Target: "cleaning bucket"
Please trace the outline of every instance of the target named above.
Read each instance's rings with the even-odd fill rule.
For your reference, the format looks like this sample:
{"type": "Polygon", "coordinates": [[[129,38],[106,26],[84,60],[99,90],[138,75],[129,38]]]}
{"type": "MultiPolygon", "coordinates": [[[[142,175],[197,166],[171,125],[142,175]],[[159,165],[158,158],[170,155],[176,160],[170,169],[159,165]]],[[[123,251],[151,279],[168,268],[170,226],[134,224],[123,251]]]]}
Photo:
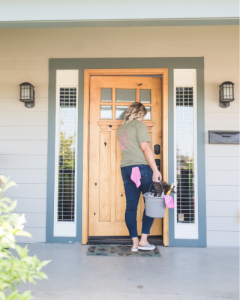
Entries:
{"type": "Polygon", "coordinates": [[[163,191],[161,196],[158,192],[158,191],[155,190],[151,192],[150,190],[153,183],[152,183],[149,189],[149,192],[143,194],[143,196],[145,199],[145,213],[148,217],[157,218],[163,218],[165,213],[166,206],[165,202],[164,193],[163,191]]]}

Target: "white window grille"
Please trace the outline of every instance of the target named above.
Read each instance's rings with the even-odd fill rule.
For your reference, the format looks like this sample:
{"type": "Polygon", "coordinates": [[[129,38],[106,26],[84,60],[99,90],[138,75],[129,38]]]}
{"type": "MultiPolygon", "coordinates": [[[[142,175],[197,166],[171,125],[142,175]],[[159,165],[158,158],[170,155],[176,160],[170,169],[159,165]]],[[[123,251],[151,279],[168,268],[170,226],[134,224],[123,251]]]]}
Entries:
{"type": "Polygon", "coordinates": [[[60,87],[60,98],[59,121],[59,152],[58,185],[58,215],[57,217],[58,221],[66,222],[74,222],[75,218],[75,161],[76,123],[76,98],[77,88],[69,88],[60,87]]]}
{"type": "Polygon", "coordinates": [[[177,222],[190,223],[195,223],[194,193],[194,127],[193,94],[193,87],[176,87],[176,144],[177,156],[176,155],[177,166],[177,222]]]}

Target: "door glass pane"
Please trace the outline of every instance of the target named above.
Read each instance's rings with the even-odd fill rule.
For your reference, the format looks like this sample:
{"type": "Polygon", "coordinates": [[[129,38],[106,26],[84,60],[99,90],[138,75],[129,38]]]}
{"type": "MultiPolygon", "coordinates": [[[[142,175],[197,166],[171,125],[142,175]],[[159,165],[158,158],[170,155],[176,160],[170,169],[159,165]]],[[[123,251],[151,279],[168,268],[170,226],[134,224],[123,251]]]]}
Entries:
{"type": "Polygon", "coordinates": [[[144,118],[144,120],[151,120],[151,107],[146,107],[147,113],[147,114],[144,118]]]}
{"type": "Polygon", "coordinates": [[[140,102],[143,103],[151,103],[151,90],[140,90],[140,102]]]}
{"type": "Polygon", "coordinates": [[[75,150],[76,128],[77,124],[76,118],[77,114],[76,109],[76,88],[60,88],[60,96],[59,119],[59,149],[58,172],[58,213],[57,217],[58,221],[63,222],[75,222],[75,150]]]}
{"type": "Polygon", "coordinates": [[[136,100],[136,90],[134,89],[116,89],[116,102],[135,102],[136,100]]]}
{"type": "Polygon", "coordinates": [[[101,106],[101,111],[100,116],[101,114],[101,119],[112,119],[112,106],[101,106]]]}
{"type": "Polygon", "coordinates": [[[116,113],[115,118],[119,120],[123,120],[126,112],[128,108],[128,106],[116,106],[116,113]]]}
{"type": "Polygon", "coordinates": [[[177,184],[177,223],[195,223],[195,207],[194,200],[195,196],[194,179],[194,115],[193,92],[193,87],[176,87],[176,114],[175,118],[176,126],[176,160],[177,164],[176,168],[177,176],[176,180],[177,184]]]}
{"type": "Polygon", "coordinates": [[[110,89],[105,88],[101,88],[101,102],[112,102],[112,89],[108,88],[110,89]]]}

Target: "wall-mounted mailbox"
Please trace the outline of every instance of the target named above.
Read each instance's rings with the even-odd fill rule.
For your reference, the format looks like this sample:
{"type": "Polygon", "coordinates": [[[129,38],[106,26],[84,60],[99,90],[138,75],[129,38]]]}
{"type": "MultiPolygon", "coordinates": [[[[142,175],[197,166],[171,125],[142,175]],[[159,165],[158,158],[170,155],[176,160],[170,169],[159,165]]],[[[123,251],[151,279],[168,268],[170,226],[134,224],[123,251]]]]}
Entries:
{"type": "Polygon", "coordinates": [[[209,143],[210,144],[240,144],[240,132],[238,131],[223,131],[218,130],[214,131],[208,131],[209,143]]]}

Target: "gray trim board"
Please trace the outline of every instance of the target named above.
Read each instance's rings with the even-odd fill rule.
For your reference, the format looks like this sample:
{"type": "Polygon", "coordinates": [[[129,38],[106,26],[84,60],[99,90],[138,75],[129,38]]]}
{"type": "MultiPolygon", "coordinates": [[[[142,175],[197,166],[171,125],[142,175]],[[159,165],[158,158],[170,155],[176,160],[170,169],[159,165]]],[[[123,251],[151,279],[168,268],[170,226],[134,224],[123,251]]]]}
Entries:
{"type": "Polygon", "coordinates": [[[40,21],[0,21],[0,28],[54,28],[65,27],[63,28],[72,27],[127,27],[150,26],[189,26],[224,25],[239,25],[239,18],[235,17],[235,18],[187,18],[171,19],[143,19],[109,20],[60,20],[52,21],[54,20],[40,21]]]}
{"type": "Polygon", "coordinates": [[[174,104],[173,95],[173,69],[197,69],[197,96],[198,100],[197,107],[197,122],[198,130],[197,134],[198,150],[198,186],[199,208],[199,240],[178,240],[174,239],[174,211],[169,209],[169,246],[197,247],[206,247],[206,201],[205,178],[205,145],[204,122],[204,57],[192,57],[188,58],[184,57],[166,57],[162,58],[100,58],[52,59],[49,60],[49,95],[48,136],[48,160],[47,183],[47,217],[46,240],[48,243],[55,242],[59,242],[63,243],[71,241],[81,243],[82,237],[82,224],[81,220],[82,212],[82,168],[83,122],[83,91],[84,69],[111,69],[134,68],[168,68],[168,94],[169,98],[168,103],[168,130],[169,134],[168,155],[168,164],[169,182],[174,182],[174,166],[173,162],[174,154],[174,145],[173,108],[174,104]],[[79,124],[78,133],[78,147],[77,184],[78,188],[77,195],[77,238],[61,238],[53,237],[54,190],[55,136],[55,115],[56,93],[56,69],[79,69],[79,89],[78,102],[79,100],[78,119],[79,124]]]}

